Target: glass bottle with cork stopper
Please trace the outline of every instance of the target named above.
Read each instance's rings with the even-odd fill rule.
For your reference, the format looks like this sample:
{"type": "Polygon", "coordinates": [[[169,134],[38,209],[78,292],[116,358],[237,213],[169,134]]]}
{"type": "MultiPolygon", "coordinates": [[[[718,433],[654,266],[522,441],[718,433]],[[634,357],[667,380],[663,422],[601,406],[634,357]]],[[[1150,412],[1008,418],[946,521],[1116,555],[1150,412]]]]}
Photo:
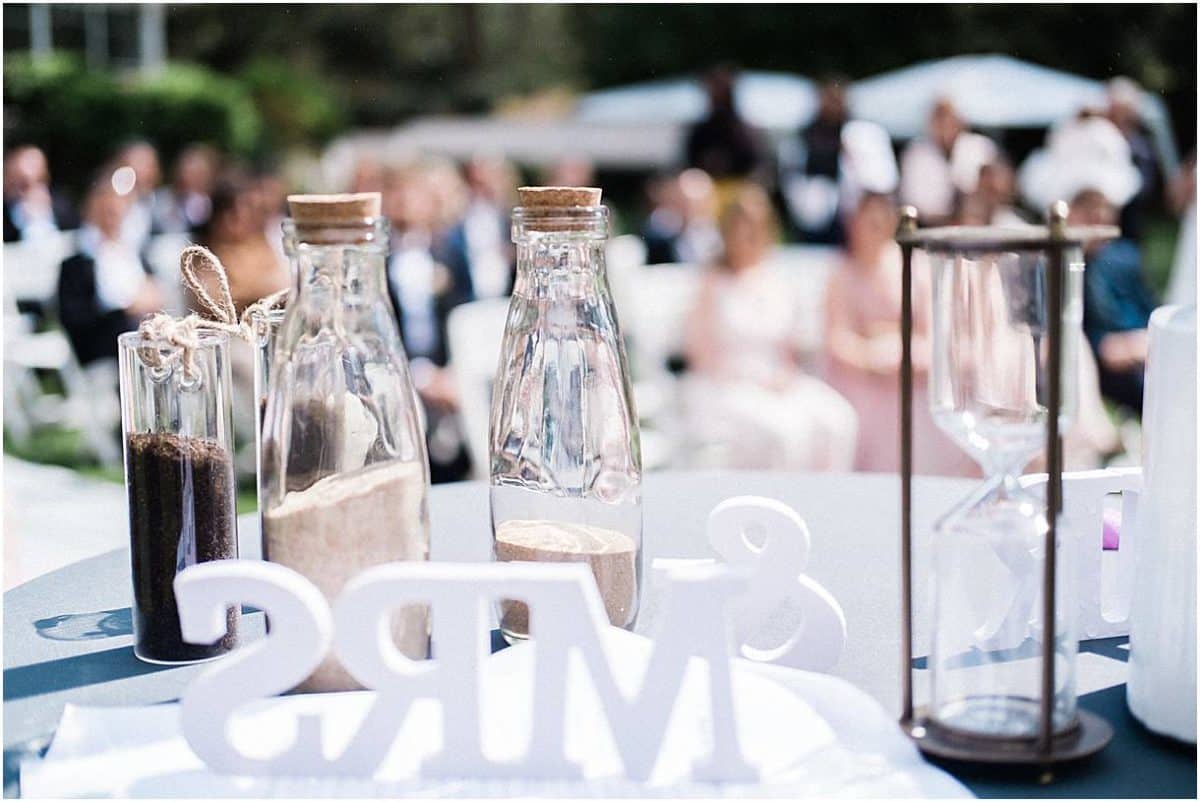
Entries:
{"type": "MultiPolygon", "coordinates": [[[[263,543],[265,559],[291,567],[307,577],[332,601],[348,580],[370,567],[387,562],[428,559],[430,541],[427,508],[429,473],[423,429],[408,363],[386,292],[385,265],[389,231],[378,192],[341,195],[297,195],[288,197],[291,218],[284,222],[285,247],[293,266],[293,283],[273,354],[263,425],[263,543]]],[[[429,620],[424,606],[399,607],[391,619],[396,646],[410,659],[428,656],[429,620]]],[[[361,687],[331,655],[297,690],[334,691],[361,687]]]]}
{"type": "MultiPolygon", "coordinates": [[[[641,574],[641,535],[642,525],[640,440],[623,343],[605,272],[604,244],[608,236],[608,210],[600,204],[601,189],[577,187],[523,187],[512,217],[512,237],[517,246],[517,271],[494,388],[490,430],[490,497],[496,560],[586,562],[591,567],[611,624],[632,629],[637,612],[641,574]]],[[[501,631],[508,640],[527,638],[537,627],[523,602],[508,600],[501,602],[501,631]]]]}

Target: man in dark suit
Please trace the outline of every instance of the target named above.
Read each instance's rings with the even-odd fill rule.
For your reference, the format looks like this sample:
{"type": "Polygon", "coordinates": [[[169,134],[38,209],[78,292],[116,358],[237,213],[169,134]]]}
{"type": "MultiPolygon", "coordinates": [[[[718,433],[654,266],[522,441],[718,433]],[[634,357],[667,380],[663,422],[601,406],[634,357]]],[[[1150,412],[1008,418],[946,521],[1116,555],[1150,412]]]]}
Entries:
{"type": "Polygon", "coordinates": [[[462,172],[470,194],[460,219],[449,228],[437,246],[443,261],[465,285],[464,294],[471,300],[502,297],[510,293],[513,284],[515,255],[511,242],[509,213],[517,180],[511,165],[501,158],[476,156],[465,165],[462,172]]]}
{"type": "Polygon", "coordinates": [[[122,333],[136,329],[142,317],[162,308],[163,294],[151,275],[148,267],[130,243],[122,237],[122,226],[131,201],[115,192],[106,172],[90,187],[85,203],[85,223],[79,233],[79,251],[63,262],[57,292],[60,319],[79,362],[85,365],[102,358],[115,358],[117,354],[117,337],[122,333]]]}
{"type": "Polygon", "coordinates": [[[716,223],[716,199],[713,182],[707,174],[697,168],[690,168],[677,175],[666,178],[652,190],[655,206],[643,227],[641,234],[647,249],[646,264],[683,263],[707,265],[717,258],[722,248],[721,238],[716,223]]]}
{"type": "MultiPolygon", "coordinates": [[[[1102,395],[1141,416],[1145,365],[1148,346],[1147,328],[1150,316],[1157,303],[1145,282],[1139,250],[1133,240],[1123,237],[1110,242],[1085,245],[1083,328],[1096,357],[1102,395]]],[[[1081,225],[1095,224],[1112,225],[1118,220],[1118,210],[1103,194],[1095,190],[1084,190],[1072,200],[1069,223],[1081,225]]]]}
{"type": "Polygon", "coordinates": [[[50,178],[47,160],[41,149],[32,145],[23,145],[12,149],[5,157],[3,173],[4,242],[10,242],[35,239],[41,235],[75,228],[78,224],[74,211],[66,199],[50,190],[50,178]]]}
{"type": "Polygon", "coordinates": [[[737,77],[736,72],[726,66],[712,69],[705,77],[704,86],[709,102],[708,115],[689,129],[686,140],[685,155],[687,166],[700,168],[718,182],[730,179],[751,179],[763,176],[767,157],[762,135],[744,120],[735,107],[734,93],[737,77]]]}
{"type": "Polygon", "coordinates": [[[414,384],[426,410],[428,442],[432,482],[451,481],[464,478],[469,468],[469,461],[457,427],[458,395],[452,374],[446,366],[448,359],[446,326],[450,311],[459,304],[472,300],[470,275],[465,262],[444,259],[436,231],[437,209],[427,173],[419,167],[410,167],[390,173],[385,182],[383,209],[393,228],[387,271],[388,293],[395,311],[403,343],[410,362],[414,384]]]}

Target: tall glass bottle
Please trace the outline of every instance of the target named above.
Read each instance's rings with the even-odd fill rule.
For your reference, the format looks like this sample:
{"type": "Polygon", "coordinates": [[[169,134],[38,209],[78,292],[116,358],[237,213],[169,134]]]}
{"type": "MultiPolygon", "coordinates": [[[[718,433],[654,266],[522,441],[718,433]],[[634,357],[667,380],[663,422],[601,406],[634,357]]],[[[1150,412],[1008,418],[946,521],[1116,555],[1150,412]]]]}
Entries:
{"type": "MultiPolygon", "coordinates": [[[[294,283],[274,351],[263,428],[263,492],[264,558],[297,569],[333,601],[348,580],[369,567],[386,562],[429,559],[429,530],[427,508],[429,473],[423,432],[409,368],[386,292],[385,268],[389,226],[379,215],[379,193],[288,197],[292,218],[285,222],[285,246],[293,265],[294,283]]],[[[399,608],[391,618],[396,646],[410,658],[428,656],[429,622],[425,606],[399,608]]],[[[352,689],[360,686],[331,655],[297,690],[322,691],[352,689]]]]}
{"type": "MultiPolygon", "coordinates": [[[[517,272],[494,390],[490,431],[491,507],[496,560],[589,563],[611,624],[631,629],[637,612],[641,574],[641,465],[640,442],[625,353],[605,273],[604,244],[608,234],[608,216],[597,188],[520,188],[520,206],[514,210],[512,230],[517,249],[517,272]]],[[[524,603],[510,599],[501,603],[501,631],[508,640],[526,638],[537,629],[524,603]]]]}

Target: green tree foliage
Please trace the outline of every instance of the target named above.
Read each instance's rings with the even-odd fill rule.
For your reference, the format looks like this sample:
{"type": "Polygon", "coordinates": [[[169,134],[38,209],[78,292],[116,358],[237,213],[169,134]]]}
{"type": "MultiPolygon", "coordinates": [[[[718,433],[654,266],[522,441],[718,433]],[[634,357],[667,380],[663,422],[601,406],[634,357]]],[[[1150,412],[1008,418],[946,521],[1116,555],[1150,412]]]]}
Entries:
{"type": "MultiPolygon", "coordinates": [[[[155,79],[85,71],[76,60],[60,56],[34,65],[26,58],[6,56],[5,128],[10,140],[35,139],[49,146],[55,163],[90,169],[118,139],[137,133],[160,141],[169,154],[183,141],[203,138],[237,154],[252,155],[300,145],[319,145],[345,126],[390,126],[416,115],[489,111],[504,99],[556,88],[584,90],[655,78],[692,74],[720,61],[755,69],[789,71],[818,78],[836,72],[856,79],[924,60],[964,53],[999,52],[1099,79],[1126,73],[1166,98],[1184,152],[1195,139],[1196,95],[1195,5],[587,5],[301,4],[213,5],[173,5],[167,15],[170,58],[204,67],[174,67],[155,79]]],[[[6,28],[9,14],[28,14],[27,7],[5,6],[6,28]]]]}
{"type": "Polygon", "coordinates": [[[1125,73],[1165,95],[1182,142],[1195,140],[1196,8],[1191,4],[1059,5],[765,5],[371,5],[175,6],[169,17],[171,54],[232,71],[261,53],[281,54],[292,64],[306,64],[336,84],[354,124],[389,125],[413,114],[484,110],[506,95],[565,85],[585,89],[696,72],[724,60],[757,69],[792,71],[818,78],[834,72],[856,78],[930,59],[965,53],[999,52],[1099,79],[1125,73]]]}
{"type": "Polygon", "coordinates": [[[345,111],[334,90],[320,77],[305,69],[295,67],[279,57],[262,55],[238,72],[238,79],[251,98],[264,123],[262,148],[270,152],[289,147],[323,144],[344,128],[345,111]]]}
{"type": "Polygon", "coordinates": [[[263,5],[247,6],[174,6],[168,19],[170,48],[173,57],[198,61],[234,73],[263,54],[276,55],[337,87],[337,94],[354,125],[391,125],[411,115],[486,111],[505,96],[536,91],[551,85],[581,85],[577,62],[580,52],[568,25],[571,7],[555,5],[440,5],[436,4],[364,5],[263,5]]]}
{"type": "Polygon", "coordinates": [[[258,148],[262,135],[262,121],[248,92],[237,81],[200,66],[173,64],[153,75],[134,73],[123,75],[86,69],[74,55],[59,54],[38,61],[22,54],[8,54],[5,59],[4,101],[6,142],[11,143],[34,141],[45,149],[60,181],[79,186],[125,139],[144,138],[154,142],[168,160],[190,142],[207,142],[235,155],[250,155],[258,148]]]}

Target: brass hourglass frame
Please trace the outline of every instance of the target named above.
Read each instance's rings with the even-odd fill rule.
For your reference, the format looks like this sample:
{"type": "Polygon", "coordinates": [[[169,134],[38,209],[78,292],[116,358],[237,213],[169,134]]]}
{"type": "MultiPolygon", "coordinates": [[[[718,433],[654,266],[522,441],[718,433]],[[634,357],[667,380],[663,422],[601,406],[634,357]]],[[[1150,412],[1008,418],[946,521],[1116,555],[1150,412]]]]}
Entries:
{"type": "Polygon", "coordinates": [[[1062,504],[1062,445],[1059,423],[1061,404],[1063,289],[1067,250],[1090,241],[1112,239],[1120,234],[1114,226],[1067,226],[1068,205],[1060,200],[1050,208],[1047,226],[1003,227],[976,227],[958,226],[918,229],[916,209],[904,207],[896,239],[902,250],[901,461],[901,523],[902,707],[901,726],[924,754],[950,760],[1003,764],[1048,765],[1082,758],[1101,750],[1112,737],[1112,727],[1100,717],[1079,709],[1077,724],[1055,736],[1053,724],[1055,665],[1053,645],[1055,641],[1056,539],[1062,504]],[[1045,556],[1042,582],[1043,626],[1040,675],[1039,730],[1036,739],[950,732],[931,724],[927,710],[913,708],[912,522],[913,431],[912,292],[912,256],[916,248],[932,253],[979,253],[999,251],[1042,251],[1048,255],[1047,305],[1058,313],[1047,314],[1047,398],[1046,453],[1047,470],[1045,556]]]}

